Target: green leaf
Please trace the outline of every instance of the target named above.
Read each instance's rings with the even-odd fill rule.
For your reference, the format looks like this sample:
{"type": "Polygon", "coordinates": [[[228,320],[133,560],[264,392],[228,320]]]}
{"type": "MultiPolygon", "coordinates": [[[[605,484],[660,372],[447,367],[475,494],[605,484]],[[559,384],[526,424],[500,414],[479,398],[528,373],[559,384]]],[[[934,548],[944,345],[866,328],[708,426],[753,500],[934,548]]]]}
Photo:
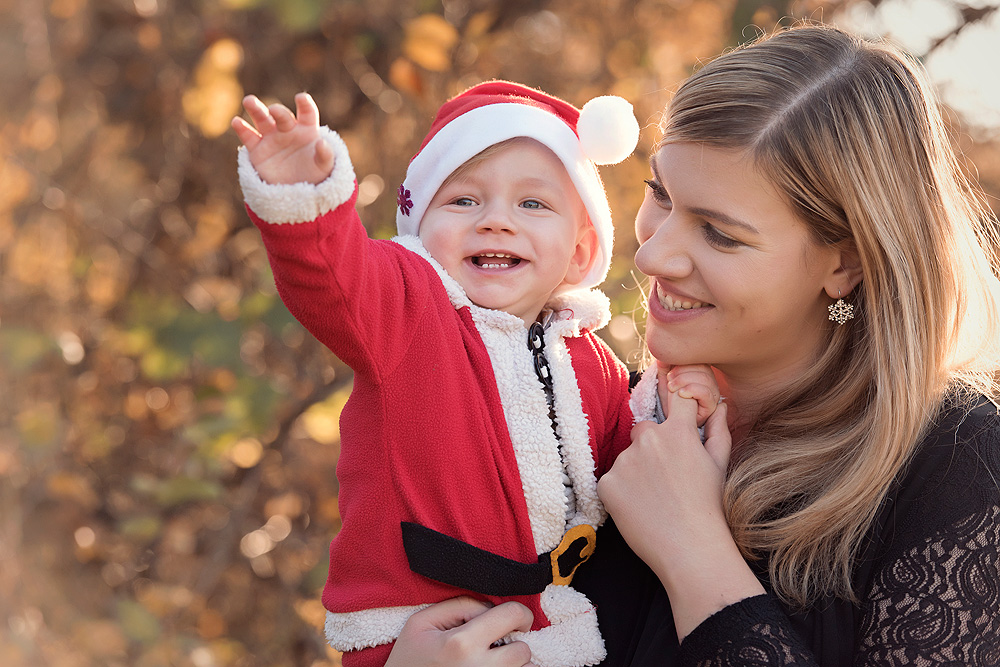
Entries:
{"type": "Polygon", "coordinates": [[[121,522],[118,527],[118,533],[124,537],[137,542],[143,543],[151,541],[159,535],[162,529],[162,520],[156,516],[141,516],[127,519],[121,522]]]}
{"type": "Polygon", "coordinates": [[[58,350],[58,346],[53,338],[33,330],[25,328],[0,328],[0,355],[9,369],[16,373],[29,370],[48,355],[58,350]]]}
{"type": "Polygon", "coordinates": [[[132,600],[120,600],[117,605],[117,613],[121,627],[126,636],[134,641],[146,644],[152,643],[158,639],[161,633],[161,626],[159,620],[147,609],[137,602],[132,600]]]}
{"type": "Polygon", "coordinates": [[[163,506],[168,507],[190,502],[216,499],[222,495],[222,489],[218,481],[188,477],[179,477],[161,482],[155,492],[157,502],[163,506]]]}

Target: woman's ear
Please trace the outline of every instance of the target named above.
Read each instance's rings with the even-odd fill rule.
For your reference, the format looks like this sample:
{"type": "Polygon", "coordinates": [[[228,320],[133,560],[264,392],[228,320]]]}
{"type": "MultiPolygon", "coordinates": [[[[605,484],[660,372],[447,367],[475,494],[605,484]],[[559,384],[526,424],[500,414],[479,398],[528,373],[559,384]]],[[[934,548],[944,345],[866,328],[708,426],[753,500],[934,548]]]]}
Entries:
{"type": "Polygon", "coordinates": [[[839,247],[837,253],[839,257],[839,264],[831,273],[825,285],[825,290],[828,296],[833,299],[844,297],[851,293],[864,277],[859,254],[853,241],[844,241],[839,247]]]}

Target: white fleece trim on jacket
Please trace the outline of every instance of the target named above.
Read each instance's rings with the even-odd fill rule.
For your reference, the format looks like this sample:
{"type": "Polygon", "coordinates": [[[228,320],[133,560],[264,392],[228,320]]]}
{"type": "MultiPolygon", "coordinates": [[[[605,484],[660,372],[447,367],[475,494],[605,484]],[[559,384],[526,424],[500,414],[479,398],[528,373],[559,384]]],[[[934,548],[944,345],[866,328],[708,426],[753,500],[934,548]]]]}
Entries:
{"type": "MultiPolygon", "coordinates": [[[[505,643],[524,641],[532,649],[532,662],[540,667],[585,667],[599,663],[606,657],[606,650],[599,631],[596,610],[583,594],[570,587],[549,584],[540,596],[541,608],[552,624],[537,631],[511,633],[501,640],[505,643]]],[[[325,632],[330,646],[341,651],[359,650],[392,642],[397,638],[409,616],[430,605],[418,605],[365,610],[338,614],[326,612],[325,632]]]]}
{"type": "Polygon", "coordinates": [[[629,401],[635,424],[644,421],[655,421],[655,410],[657,398],[657,365],[654,363],[644,370],[639,380],[632,389],[629,401]]]}
{"type": "Polygon", "coordinates": [[[606,656],[606,649],[599,631],[596,610],[585,595],[570,587],[551,584],[541,594],[541,606],[552,625],[535,631],[510,633],[503,642],[523,641],[529,645],[532,655],[532,663],[541,667],[583,667],[599,664],[606,656]]]}
{"type": "Polygon", "coordinates": [[[239,180],[246,204],[262,219],[273,224],[301,223],[310,221],[334,209],[350,199],[354,192],[355,174],[346,145],[338,134],[323,125],[320,129],[322,137],[334,152],[335,162],[332,172],[328,178],[319,184],[304,182],[292,184],[271,184],[264,181],[253,167],[246,147],[240,146],[237,157],[239,180]]]}

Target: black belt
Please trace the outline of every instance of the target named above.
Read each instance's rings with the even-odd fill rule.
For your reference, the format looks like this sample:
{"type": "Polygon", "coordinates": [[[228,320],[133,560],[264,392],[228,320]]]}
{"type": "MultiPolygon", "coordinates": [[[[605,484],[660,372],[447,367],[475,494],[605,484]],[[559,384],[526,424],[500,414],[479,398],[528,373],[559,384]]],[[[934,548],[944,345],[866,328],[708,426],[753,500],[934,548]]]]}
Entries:
{"type": "Polygon", "coordinates": [[[577,568],[590,557],[596,546],[596,533],[593,527],[586,524],[576,526],[567,531],[557,548],[539,556],[537,563],[522,563],[473,546],[463,541],[411,522],[401,522],[403,544],[411,570],[436,581],[485,595],[504,597],[539,594],[550,584],[569,585],[577,568]]]}

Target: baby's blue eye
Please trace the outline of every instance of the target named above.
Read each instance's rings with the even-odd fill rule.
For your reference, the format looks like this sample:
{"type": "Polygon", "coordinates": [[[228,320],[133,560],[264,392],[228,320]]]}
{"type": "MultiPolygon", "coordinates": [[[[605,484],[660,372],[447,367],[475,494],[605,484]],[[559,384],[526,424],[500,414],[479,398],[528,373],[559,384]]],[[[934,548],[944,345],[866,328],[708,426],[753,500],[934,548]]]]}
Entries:
{"type": "Polygon", "coordinates": [[[468,197],[461,197],[454,200],[453,204],[460,206],[471,206],[475,205],[475,201],[468,197]]]}
{"type": "Polygon", "coordinates": [[[526,208],[533,209],[540,209],[544,206],[539,202],[535,200],[527,200],[522,202],[521,206],[526,208]]]}

